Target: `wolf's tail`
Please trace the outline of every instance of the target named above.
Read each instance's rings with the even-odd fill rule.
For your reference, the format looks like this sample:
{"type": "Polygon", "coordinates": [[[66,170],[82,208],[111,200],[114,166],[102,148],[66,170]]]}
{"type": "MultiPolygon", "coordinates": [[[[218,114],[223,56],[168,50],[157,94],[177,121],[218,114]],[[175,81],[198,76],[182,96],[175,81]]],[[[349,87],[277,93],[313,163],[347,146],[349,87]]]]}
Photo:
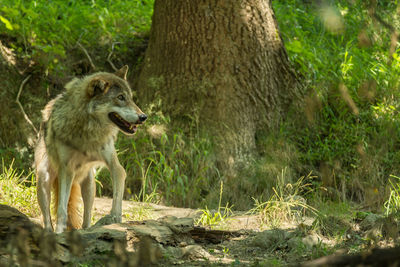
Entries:
{"type": "MultiPolygon", "coordinates": [[[[73,183],[71,189],[70,196],[69,198],[67,211],[68,215],[67,224],[67,228],[68,230],[81,228],[82,222],[79,215],[79,204],[81,192],[80,191],[80,187],[78,183],[73,183]]],[[[57,213],[59,199],[58,184],[58,178],[56,178],[54,184],[53,183],[54,189],[54,193],[55,205],[54,210],[56,215],[57,213]]]]}

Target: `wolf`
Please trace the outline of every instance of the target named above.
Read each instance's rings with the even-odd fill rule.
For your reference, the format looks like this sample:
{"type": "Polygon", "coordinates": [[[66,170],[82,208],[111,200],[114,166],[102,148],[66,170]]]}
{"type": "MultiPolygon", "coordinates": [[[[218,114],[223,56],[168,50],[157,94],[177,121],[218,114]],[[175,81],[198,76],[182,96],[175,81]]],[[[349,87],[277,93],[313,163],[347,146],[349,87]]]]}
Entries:
{"type": "Polygon", "coordinates": [[[42,121],[39,137],[35,151],[35,166],[37,178],[37,195],[45,229],[54,231],[51,220],[50,207],[52,187],[54,191],[55,205],[57,215],[55,233],[61,233],[67,229],[88,228],[91,223],[91,215],[95,194],[95,171],[97,167],[106,166],[110,172],[113,183],[113,198],[111,212],[100,220],[100,224],[119,223],[122,218],[122,202],[126,173],[124,169],[119,162],[114,145],[118,131],[128,135],[133,135],[140,125],[148,118],[132,100],[132,93],[126,78],[128,66],[124,66],[114,73],[100,72],[81,78],[76,78],[65,85],[65,91],[49,102],[42,111],[42,121]],[[78,209],[81,194],[84,206],[83,221],[81,224],[78,209]]]}

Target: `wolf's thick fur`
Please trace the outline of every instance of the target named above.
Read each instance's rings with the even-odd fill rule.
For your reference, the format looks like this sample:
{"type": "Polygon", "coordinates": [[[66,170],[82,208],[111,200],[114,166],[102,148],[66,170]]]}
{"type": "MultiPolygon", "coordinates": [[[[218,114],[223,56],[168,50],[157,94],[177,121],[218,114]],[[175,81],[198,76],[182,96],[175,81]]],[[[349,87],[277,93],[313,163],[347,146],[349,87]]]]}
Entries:
{"type": "Polygon", "coordinates": [[[113,181],[113,200],[111,212],[103,221],[109,222],[121,222],[122,210],[122,200],[126,175],[124,168],[120,165],[114,146],[114,141],[119,130],[126,134],[135,134],[138,125],[145,121],[147,116],[133,103],[131,89],[126,81],[127,65],[114,74],[101,72],[90,75],[80,79],[74,79],[66,85],[66,91],[49,102],[42,112],[43,118],[39,139],[35,152],[35,165],[38,179],[37,188],[38,201],[41,208],[45,229],[53,230],[50,213],[51,189],[54,188],[57,214],[57,221],[56,232],[61,232],[67,228],[86,228],[90,226],[91,220],[91,212],[95,194],[95,168],[104,164],[109,170],[113,181]],[[81,194],[84,205],[83,223],[81,224],[78,212],[78,203],[81,194]]]}

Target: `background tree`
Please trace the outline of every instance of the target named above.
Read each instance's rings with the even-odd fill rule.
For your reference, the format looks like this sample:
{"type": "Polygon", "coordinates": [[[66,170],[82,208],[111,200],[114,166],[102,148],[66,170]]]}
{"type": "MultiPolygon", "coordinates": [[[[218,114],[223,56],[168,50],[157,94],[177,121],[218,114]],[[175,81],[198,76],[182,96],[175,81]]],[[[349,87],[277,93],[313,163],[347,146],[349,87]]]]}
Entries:
{"type": "Polygon", "coordinates": [[[247,0],[233,1],[204,0],[200,1],[180,0],[155,0],[149,44],[138,84],[138,92],[141,103],[153,103],[160,98],[160,107],[163,113],[171,117],[171,126],[186,129],[195,123],[199,126],[202,132],[212,136],[217,152],[219,167],[225,175],[234,176],[236,169],[256,155],[256,140],[258,135],[270,129],[284,117],[290,103],[298,93],[298,86],[294,75],[289,66],[288,58],[278,30],[270,1],[247,0]]]}

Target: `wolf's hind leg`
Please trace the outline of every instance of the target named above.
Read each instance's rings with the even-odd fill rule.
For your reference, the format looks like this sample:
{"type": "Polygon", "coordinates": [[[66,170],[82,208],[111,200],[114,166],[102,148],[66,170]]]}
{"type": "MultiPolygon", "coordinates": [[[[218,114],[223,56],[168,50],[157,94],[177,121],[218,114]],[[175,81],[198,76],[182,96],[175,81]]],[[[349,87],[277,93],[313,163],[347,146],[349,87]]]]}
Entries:
{"type": "Polygon", "coordinates": [[[91,223],[92,214],[92,210],[95,194],[95,170],[94,168],[89,171],[89,172],[87,177],[82,181],[81,186],[81,193],[84,205],[84,212],[82,228],[86,228],[90,227],[91,223]]]}
{"type": "Polygon", "coordinates": [[[53,227],[51,221],[50,207],[51,197],[51,187],[55,177],[51,177],[50,173],[48,169],[48,159],[44,159],[37,168],[37,195],[39,204],[42,214],[43,219],[44,227],[47,230],[53,231],[53,227]]]}

